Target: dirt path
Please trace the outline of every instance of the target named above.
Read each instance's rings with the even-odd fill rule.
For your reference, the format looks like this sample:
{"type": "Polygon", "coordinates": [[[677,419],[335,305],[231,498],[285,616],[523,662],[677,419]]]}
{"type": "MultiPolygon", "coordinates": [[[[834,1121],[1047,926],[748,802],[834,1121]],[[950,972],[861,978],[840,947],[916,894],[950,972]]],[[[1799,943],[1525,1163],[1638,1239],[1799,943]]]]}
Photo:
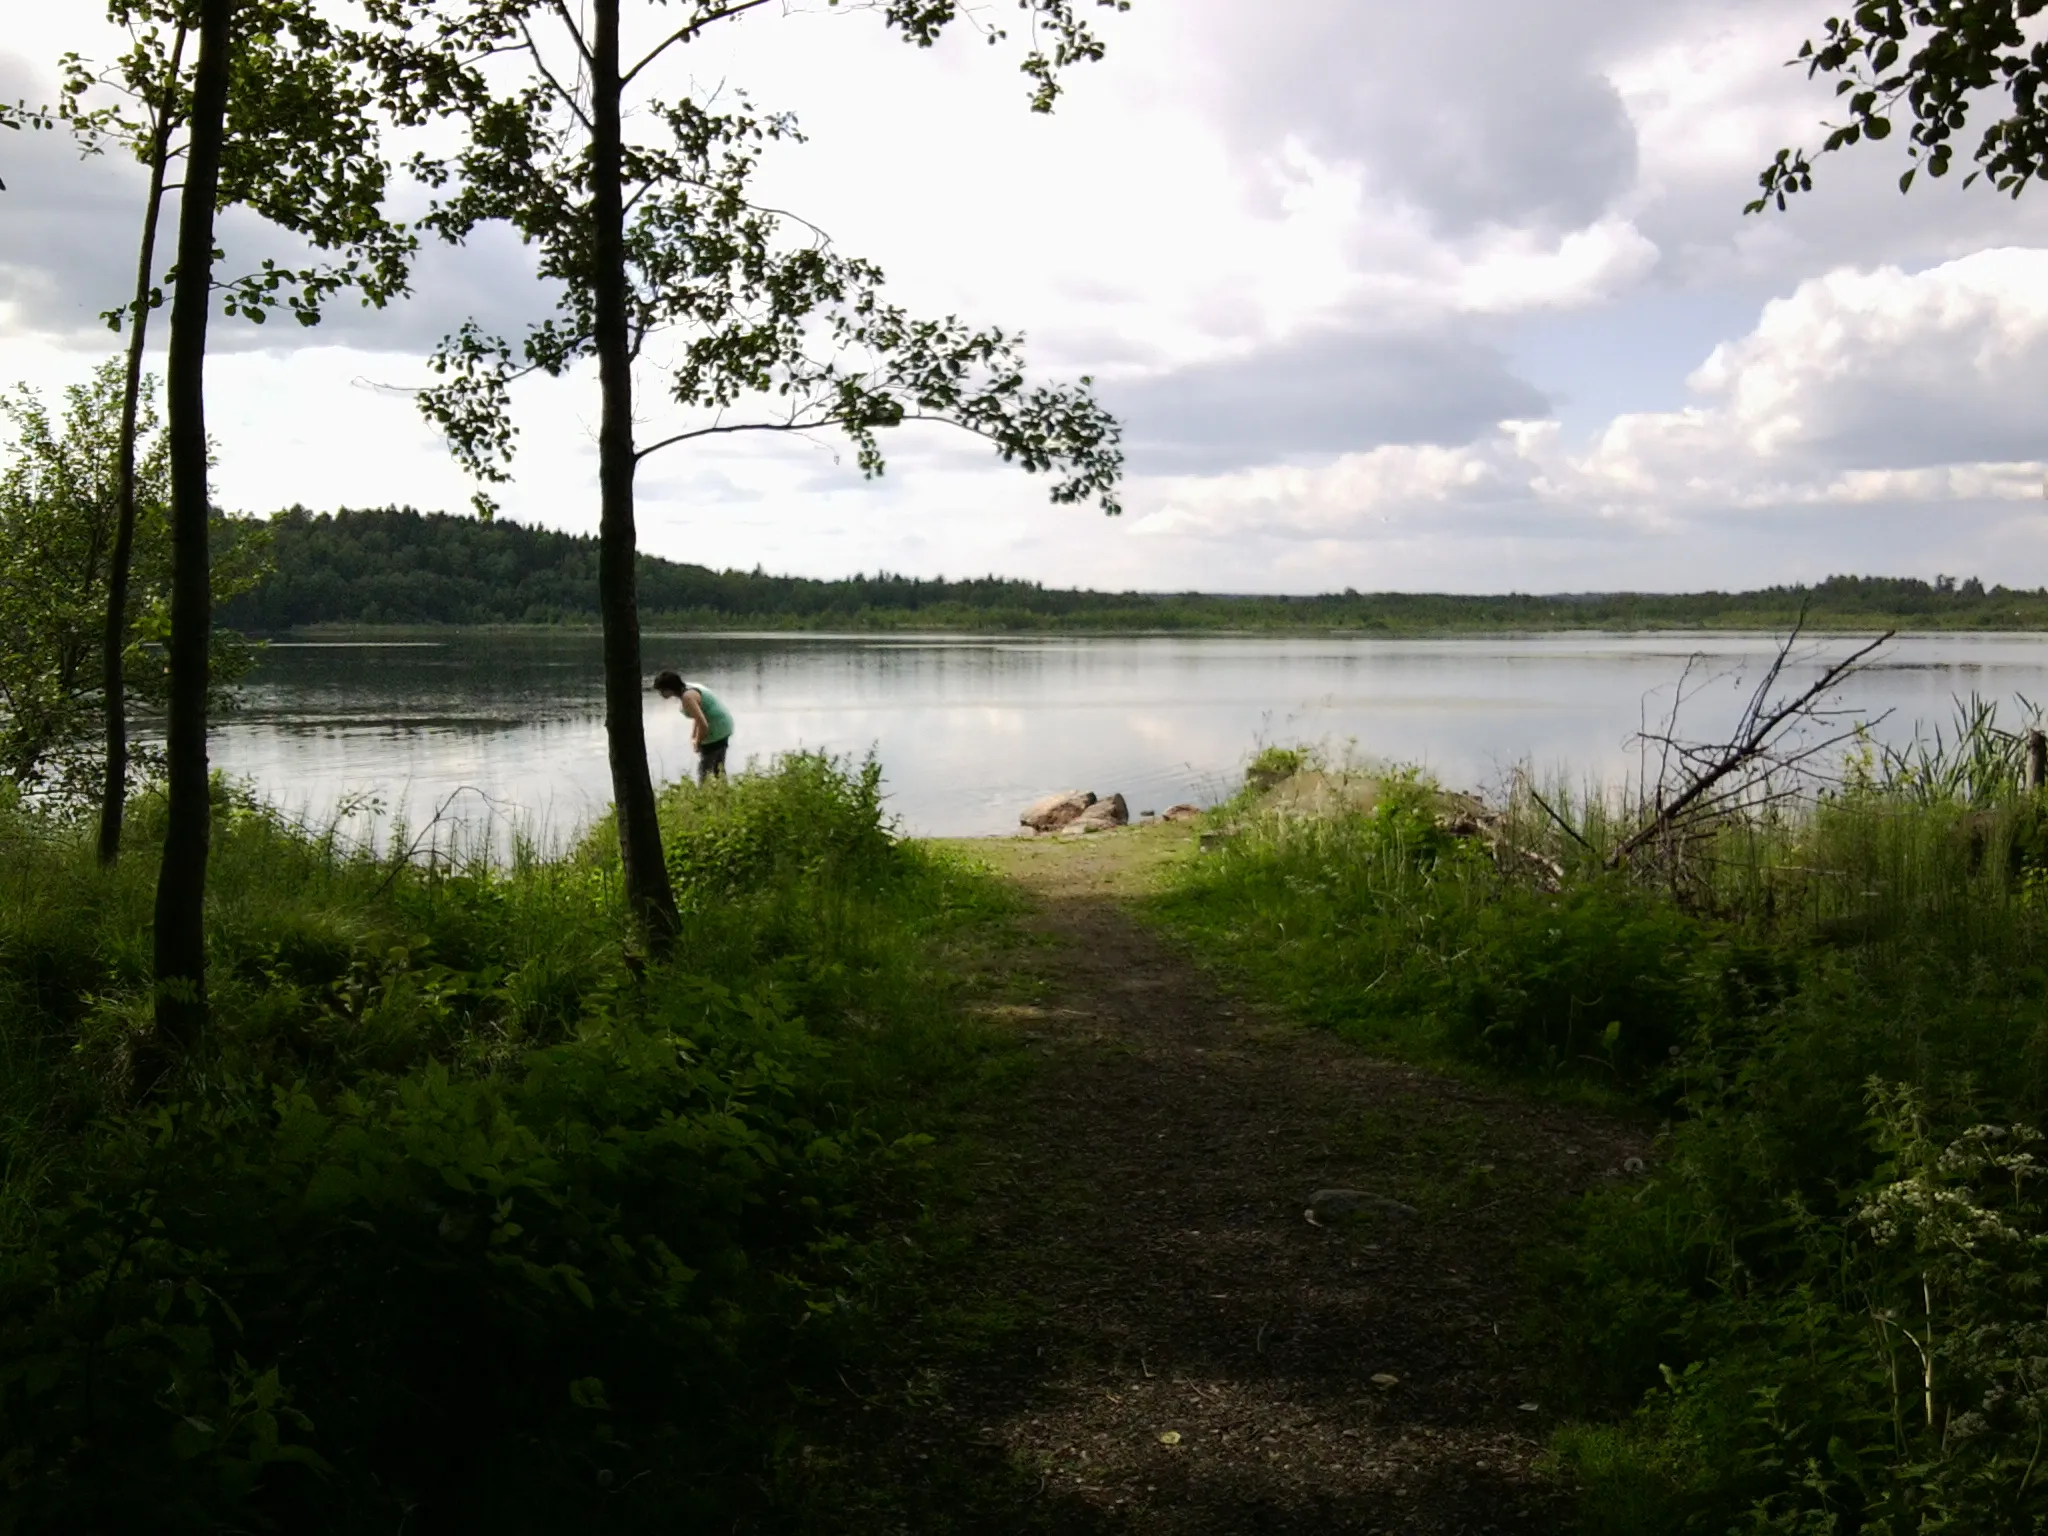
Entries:
{"type": "Polygon", "coordinates": [[[976,1441],[1040,1471],[1038,1525],[1062,1530],[1158,1533],[1531,1532],[1561,1529],[1561,1497],[1534,1469],[1550,1421],[1531,1344],[1517,1336],[1515,1247],[1562,1194],[1607,1176],[1640,1148],[1620,1129],[1364,1056],[1327,1034],[1291,1026],[1234,996],[1127,906],[1188,833],[1160,827],[1089,839],[1000,842],[977,847],[1035,899],[1015,988],[1034,1000],[989,1009],[1044,1059],[991,1151],[975,1216],[982,1274],[1032,1300],[1051,1321],[1030,1354],[949,1383],[950,1417],[976,1441]],[[1319,1227],[1303,1219],[1309,1193],[1338,1185],[1389,1197],[1415,1209],[1352,1228],[1319,1227]]]}

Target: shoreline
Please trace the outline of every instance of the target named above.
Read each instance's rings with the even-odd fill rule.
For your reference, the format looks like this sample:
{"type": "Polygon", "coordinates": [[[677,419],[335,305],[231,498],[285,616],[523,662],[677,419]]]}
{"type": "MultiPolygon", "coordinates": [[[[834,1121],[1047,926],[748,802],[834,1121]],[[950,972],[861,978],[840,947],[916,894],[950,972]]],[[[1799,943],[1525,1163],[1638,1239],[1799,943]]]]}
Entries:
{"type": "MultiPolygon", "coordinates": [[[[1565,636],[1620,638],[1656,636],[1662,638],[1748,636],[1781,637],[1791,625],[1762,622],[1645,625],[1636,626],[1392,627],[1277,626],[1237,628],[1036,626],[1019,628],[891,625],[856,628],[742,626],[707,628],[648,623],[641,626],[642,639],[801,640],[824,642],[949,639],[1005,641],[1033,640],[1183,639],[1518,640],[1565,636]]],[[[428,643],[463,636],[599,638],[602,628],[594,622],[586,624],[358,624],[324,623],[274,631],[244,630],[247,639],[271,645],[338,643],[345,638],[378,637],[385,643],[428,643]]],[[[1848,638],[1873,637],[1889,632],[1902,639],[1946,636],[2013,639],[2048,636],[2048,626],[2003,628],[1971,625],[1909,625],[1903,622],[1836,623],[1811,619],[1801,630],[1806,635],[1848,638]]]]}

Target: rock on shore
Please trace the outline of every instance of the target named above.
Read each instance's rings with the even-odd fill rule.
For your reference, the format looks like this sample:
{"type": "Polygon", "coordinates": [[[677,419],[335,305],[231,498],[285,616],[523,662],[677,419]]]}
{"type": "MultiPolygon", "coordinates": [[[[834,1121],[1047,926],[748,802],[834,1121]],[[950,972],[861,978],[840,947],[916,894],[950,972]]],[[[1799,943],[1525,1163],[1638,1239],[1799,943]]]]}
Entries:
{"type": "Polygon", "coordinates": [[[1097,799],[1076,818],[1060,830],[1066,833],[1086,834],[1128,825],[1129,814],[1125,797],[1119,792],[1104,799],[1097,799]]]}
{"type": "Polygon", "coordinates": [[[1031,805],[1020,815],[1020,823],[1035,832],[1055,832],[1079,818],[1098,802],[1092,791],[1066,790],[1042,798],[1031,805]]]}
{"type": "Polygon", "coordinates": [[[1127,826],[1131,819],[1126,798],[1119,792],[1104,798],[1087,791],[1066,790],[1040,799],[1025,809],[1019,817],[1025,835],[1051,835],[1080,836],[1127,826]]]}

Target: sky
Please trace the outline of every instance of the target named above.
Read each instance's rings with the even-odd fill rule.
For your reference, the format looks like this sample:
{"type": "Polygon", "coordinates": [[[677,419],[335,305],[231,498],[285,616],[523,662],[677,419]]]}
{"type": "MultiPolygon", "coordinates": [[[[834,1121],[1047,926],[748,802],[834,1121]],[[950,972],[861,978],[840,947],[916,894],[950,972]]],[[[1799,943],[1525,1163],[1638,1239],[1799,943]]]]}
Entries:
{"type": "MultiPolygon", "coordinates": [[[[1239,592],[1700,590],[1816,580],[1834,573],[1969,576],[2017,587],[2048,586],[2048,189],[2013,201],[1951,177],[1899,195],[1894,144],[1833,157],[1789,212],[1744,217],[1757,172],[1781,145],[1818,146],[1830,91],[1785,64],[1828,8],[1795,0],[1438,0],[1424,7],[1338,0],[1134,0],[1128,14],[1100,14],[1107,59],[1073,71],[1053,116],[1029,113],[1018,53],[959,28],[934,50],[909,49],[857,8],[765,9],[674,53],[655,88],[670,95],[742,87],[760,107],[793,111],[807,136],[766,160],[760,192],[887,271],[890,297],[913,311],[1023,331],[1034,374],[1063,382],[1087,375],[1125,428],[1123,514],[1049,503],[1047,485],[939,426],[889,434],[887,474],[865,481],[840,442],[757,438],[684,445],[644,461],[637,490],[642,549],[679,560],[827,577],[863,572],[1027,577],[1056,585],[1239,592]]],[[[527,250],[498,230],[422,251],[411,299],[379,313],[344,303],[316,328],[215,319],[208,406],[219,502],[238,511],[401,504],[466,513],[471,489],[412,400],[435,340],[470,317],[512,334],[550,312],[527,250]]],[[[96,318],[130,286],[142,172],[112,157],[82,160],[55,134],[0,135],[0,380],[53,391],[84,376],[119,344],[96,318]]],[[[516,481],[497,493],[507,517],[577,532],[596,529],[594,375],[522,384],[516,481]]],[[[0,99],[47,100],[62,52],[105,58],[117,42],[85,3],[18,8],[0,38],[0,99]]],[[[289,252],[273,233],[238,215],[222,227],[227,268],[289,252]]],[[[664,431],[659,391],[643,385],[643,439],[664,431]]]]}

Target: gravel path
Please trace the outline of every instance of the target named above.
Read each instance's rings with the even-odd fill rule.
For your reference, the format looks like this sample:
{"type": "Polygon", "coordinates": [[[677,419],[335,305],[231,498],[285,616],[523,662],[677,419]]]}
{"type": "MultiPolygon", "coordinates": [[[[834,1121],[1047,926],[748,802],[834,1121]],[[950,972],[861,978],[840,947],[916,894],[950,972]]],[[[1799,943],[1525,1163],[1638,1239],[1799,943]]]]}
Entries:
{"type": "Polygon", "coordinates": [[[956,1372],[941,1388],[952,1433],[1039,1474],[1031,1526],[1082,1533],[1522,1533],[1564,1528],[1562,1496],[1536,1469],[1551,1418],[1540,1398],[1540,1348],[1518,1334],[1516,1250],[1563,1195],[1619,1172],[1642,1148],[1630,1130],[1364,1056],[1328,1034],[1291,1026],[1232,995],[1172,942],[1128,913],[1129,900],[1187,834],[1163,827],[1090,838],[981,845],[1035,901],[1010,993],[1034,999],[988,1009],[1043,1059],[990,1143],[975,1212],[977,1281],[987,1301],[1035,1308],[1049,1323],[1006,1357],[956,1372]],[[1318,1226],[1303,1219],[1309,1193],[1339,1185],[1410,1206],[1350,1225],[1318,1226]]]}

